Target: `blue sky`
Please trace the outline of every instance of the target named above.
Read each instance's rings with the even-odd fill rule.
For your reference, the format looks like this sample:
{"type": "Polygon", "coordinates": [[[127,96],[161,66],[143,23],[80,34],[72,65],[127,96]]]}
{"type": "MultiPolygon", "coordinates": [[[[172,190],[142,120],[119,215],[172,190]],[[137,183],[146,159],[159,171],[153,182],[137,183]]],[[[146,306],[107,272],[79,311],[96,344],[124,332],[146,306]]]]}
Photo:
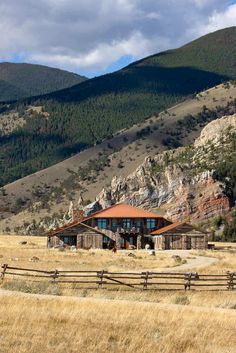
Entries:
{"type": "Polygon", "coordinates": [[[72,71],[91,77],[114,71],[125,66],[133,61],[164,50],[177,47],[207,33],[223,28],[236,25],[236,1],[220,0],[106,0],[0,0],[0,32],[2,33],[0,51],[0,61],[25,62],[38,63],[72,71]]]}

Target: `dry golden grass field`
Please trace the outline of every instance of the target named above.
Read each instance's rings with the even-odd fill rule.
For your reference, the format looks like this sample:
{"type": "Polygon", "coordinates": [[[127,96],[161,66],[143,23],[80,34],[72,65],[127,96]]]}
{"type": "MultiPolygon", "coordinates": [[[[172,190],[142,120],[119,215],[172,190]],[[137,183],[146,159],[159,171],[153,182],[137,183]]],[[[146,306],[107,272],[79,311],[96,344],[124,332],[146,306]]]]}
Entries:
{"type": "Polygon", "coordinates": [[[89,251],[85,250],[79,250],[74,252],[69,250],[62,251],[58,251],[58,249],[47,249],[47,237],[17,236],[4,236],[6,235],[0,237],[0,263],[6,263],[10,266],[21,266],[33,268],[47,269],[52,270],[56,268],[59,269],[70,269],[74,270],[78,269],[85,270],[97,270],[102,269],[114,271],[134,270],[141,270],[144,268],[170,267],[179,265],[176,261],[168,256],[163,252],[159,257],[153,257],[144,252],[136,252],[135,257],[128,257],[126,252],[119,252],[115,254],[110,251],[98,250],[94,249],[89,251]],[[33,255],[40,259],[36,262],[32,261],[33,255]],[[18,244],[22,241],[27,241],[26,245],[18,244]]]}
{"type": "MultiPolygon", "coordinates": [[[[161,291],[105,290],[101,289],[97,290],[78,289],[68,286],[60,288],[52,283],[28,283],[24,280],[13,282],[4,280],[0,289],[0,353],[80,353],[101,352],[154,353],[236,353],[236,291],[213,292],[203,291],[161,291]]],[[[46,239],[41,237],[0,236],[0,264],[7,263],[12,266],[49,269],[103,269],[123,271],[165,268],[176,271],[182,267],[184,262],[193,261],[201,255],[204,261],[204,256],[215,258],[219,260],[207,267],[195,268],[201,273],[223,273],[227,270],[236,270],[236,254],[233,244],[227,244],[228,251],[223,243],[217,251],[194,252],[178,264],[169,253],[161,252],[153,257],[144,252],[135,252],[135,257],[128,257],[126,252],[112,253],[108,251],[69,251],[47,250],[46,239]],[[30,260],[35,256],[40,260],[35,262],[30,260]],[[22,245],[18,243],[25,240],[28,244],[22,245]]]]}

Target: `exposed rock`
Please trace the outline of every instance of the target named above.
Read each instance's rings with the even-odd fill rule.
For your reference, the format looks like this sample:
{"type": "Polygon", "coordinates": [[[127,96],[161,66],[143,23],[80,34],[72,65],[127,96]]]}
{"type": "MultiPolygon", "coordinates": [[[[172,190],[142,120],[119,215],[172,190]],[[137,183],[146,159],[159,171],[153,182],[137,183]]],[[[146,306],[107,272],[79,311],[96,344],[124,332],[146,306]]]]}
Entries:
{"type": "Polygon", "coordinates": [[[30,261],[33,262],[38,262],[40,259],[36,256],[32,256],[34,257],[30,258],[30,261]]]}
{"type": "Polygon", "coordinates": [[[103,208],[99,202],[98,201],[94,201],[96,202],[91,203],[84,207],[84,214],[86,217],[95,212],[98,211],[103,208]]]}
{"type": "Polygon", "coordinates": [[[22,245],[26,245],[27,243],[27,241],[21,241],[17,244],[22,245]]]}
{"type": "Polygon", "coordinates": [[[228,130],[233,129],[231,130],[236,130],[236,115],[234,114],[235,115],[227,116],[223,117],[220,119],[215,120],[206,125],[202,131],[199,138],[194,142],[195,147],[199,147],[205,145],[207,141],[211,140],[212,142],[216,142],[225,137],[228,130]]]}
{"type": "Polygon", "coordinates": [[[148,209],[152,209],[163,208],[166,212],[166,216],[174,221],[187,219],[190,217],[194,219],[205,219],[230,209],[230,202],[224,191],[224,185],[217,180],[217,176],[214,169],[209,169],[198,172],[199,166],[207,165],[208,159],[208,153],[211,153],[212,144],[216,147],[220,143],[227,144],[227,132],[236,130],[236,115],[234,115],[216,120],[207,125],[202,131],[201,135],[196,141],[192,149],[192,155],[187,162],[178,162],[178,156],[182,153],[186,153],[186,148],[165,152],[154,157],[156,158],[146,157],[144,163],[137,168],[137,170],[126,178],[114,177],[111,183],[110,187],[103,189],[96,199],[104,208],[118,202],[124,202],[136,206],[141,206],[148,209]],[[166,164],[164,160],[176,160],[177,162],[166,164]]]}

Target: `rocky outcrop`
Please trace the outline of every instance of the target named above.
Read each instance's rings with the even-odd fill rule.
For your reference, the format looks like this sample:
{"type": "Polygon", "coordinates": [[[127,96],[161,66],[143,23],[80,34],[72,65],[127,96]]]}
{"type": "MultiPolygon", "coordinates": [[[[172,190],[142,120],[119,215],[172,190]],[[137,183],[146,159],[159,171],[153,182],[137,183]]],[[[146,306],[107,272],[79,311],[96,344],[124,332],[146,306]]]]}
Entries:
{"type": "Polygon", "coordinates": [[[227,136],[227,132],[236,130],[236,115],[234,114],[235,115],[227,116],[223,117],[220,119],[215,120],[206,125],[202,131],[200,136],[194,143],[195,147],[200,147],[205,145],[209,140],[216,143],[227,136]]]}
{"type": "Polygon", "coordinates": [[[96,199],[103,208],[108,207],[113,204],[119,202],[123,202],[149,209],[158,209],[160,208],[166,212],[166,216],[173,220],[181,220],[190,218],[195,219],[205,219],[213,216],[221,212],[227,212],[230,208],[230,202],[225,193],[225,185],[217,179],[216,171],[210,167],[214,167],[214,161],[208,161],[209,156],[213,154],[215,146],[223,153],[222,144],[226,145],[228,142],[228,132],[236,131],[236,116],[224,117],[212,122],[206,126],[192,148],[190,155],[187,159],[182,157],[188,154],[187,148],[183,148],[173,151],[165,152],[159,155],[154,158],[146,157],[144,163],[133,173],[124,179],[120,177],[114,177],[109,188],[104,188],[96,199]],[[209,163],[209,169],[204,168],[209,163]],[[184,162],[180,162],[181,156],[184,162]]]}

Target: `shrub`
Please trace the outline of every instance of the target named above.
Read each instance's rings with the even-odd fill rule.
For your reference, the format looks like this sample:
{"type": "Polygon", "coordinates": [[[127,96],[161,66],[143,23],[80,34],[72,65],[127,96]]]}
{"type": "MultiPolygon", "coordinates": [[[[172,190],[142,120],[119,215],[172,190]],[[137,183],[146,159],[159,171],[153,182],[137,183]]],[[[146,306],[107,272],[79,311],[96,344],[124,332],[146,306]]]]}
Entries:
{"type": "Polygon", "coordinates": [[[185,295],[177,295],[174,300],[174,304],[183,305],[189,305],[190,303],[189,298],[185,295]]]}

